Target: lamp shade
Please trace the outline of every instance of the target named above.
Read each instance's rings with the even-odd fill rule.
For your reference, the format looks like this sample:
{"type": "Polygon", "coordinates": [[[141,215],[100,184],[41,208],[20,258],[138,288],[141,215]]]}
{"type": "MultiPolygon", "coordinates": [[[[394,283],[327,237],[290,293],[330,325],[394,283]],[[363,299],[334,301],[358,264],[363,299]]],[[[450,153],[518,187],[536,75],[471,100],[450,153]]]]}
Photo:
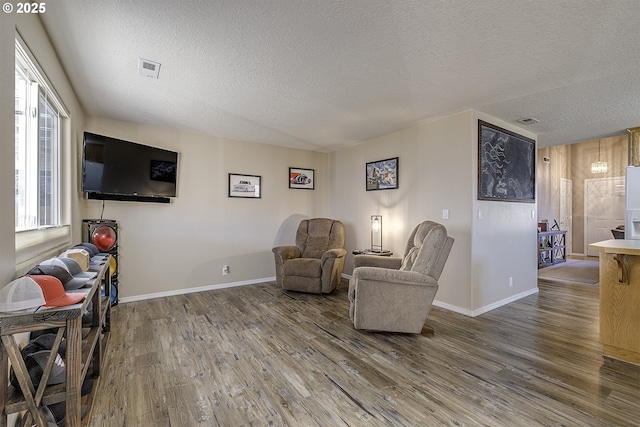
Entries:
{"type": "Polygon", "coordinates": [[[371,252],[382,252],[382,215],[371,215],[371,252]]]}

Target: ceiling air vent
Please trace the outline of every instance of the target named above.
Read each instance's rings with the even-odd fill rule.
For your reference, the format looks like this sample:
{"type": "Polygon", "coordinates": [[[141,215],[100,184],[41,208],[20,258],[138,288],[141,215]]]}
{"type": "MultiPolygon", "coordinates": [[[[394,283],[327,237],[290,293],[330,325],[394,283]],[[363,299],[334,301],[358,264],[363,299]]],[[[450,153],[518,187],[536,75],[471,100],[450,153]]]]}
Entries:
{"type": "Polygon", "coordinates": [[[157,79],[158,77],[159,69],[161,64],[159,63],[139,58],[139,64],[138,71],[139,75],[143,76],[150,77],[157,79]]]}
{"type": "Polygon", "coordinates": [[[524,118],[516,120],[521,123],[526,125],[530,125],[535,124],[540,122],[541,121],[533,117],[528,117],[530,118],[524,118]]]}

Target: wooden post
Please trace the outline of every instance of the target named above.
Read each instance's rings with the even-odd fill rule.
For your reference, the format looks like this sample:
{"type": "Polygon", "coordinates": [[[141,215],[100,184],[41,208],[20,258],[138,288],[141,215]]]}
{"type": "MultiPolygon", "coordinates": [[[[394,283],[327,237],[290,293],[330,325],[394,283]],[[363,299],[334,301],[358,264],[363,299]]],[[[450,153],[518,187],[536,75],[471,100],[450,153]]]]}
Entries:
{"type": "Polygon", "coordinates": [[[640,127],[636,127],[627,129],[629,133],[629,144],[628,142],[629,150],[629,166],[640,166],[640,127]]]}

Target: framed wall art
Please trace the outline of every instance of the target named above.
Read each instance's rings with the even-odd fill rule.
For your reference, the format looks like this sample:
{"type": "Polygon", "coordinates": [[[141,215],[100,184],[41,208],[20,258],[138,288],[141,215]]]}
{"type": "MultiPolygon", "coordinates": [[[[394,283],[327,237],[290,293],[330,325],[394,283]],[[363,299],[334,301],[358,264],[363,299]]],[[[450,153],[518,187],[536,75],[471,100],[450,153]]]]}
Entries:
{"type": "Polygon", "coordinates": [[[261,198],[261,176],[230,173],[228,175],[228,197],[251,198],[261,198]]]}
{"type": "Polygon", "coordinates": [[[366,163],[366,191],[376,190],[397,189],[398,187],[398,163],[399,157],[393,158],[366,163]]]}
{"type": "Polygon", "coordinates": [[[478,200],[485,200],[535,203],[535,141],[531,139],[483,121],[478,119],[478,200]]]}
{"type": "Polygon", "coordinates": [[[308,189],[313,190],[315,187],[315,173],[314,169],[308,169],[289,167],[289,188],[298,189],[308,189]]]}

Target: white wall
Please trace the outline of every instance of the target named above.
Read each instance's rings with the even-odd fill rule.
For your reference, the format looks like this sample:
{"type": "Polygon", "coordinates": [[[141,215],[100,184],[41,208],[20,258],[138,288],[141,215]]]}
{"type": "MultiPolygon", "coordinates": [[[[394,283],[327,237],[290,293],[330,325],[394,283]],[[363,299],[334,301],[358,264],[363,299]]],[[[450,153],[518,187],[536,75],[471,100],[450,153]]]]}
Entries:
{"type": "Polygon", "coordinates": [[[293,243],[296,228],[301,217],[327,216],[327,154],[224,139],[197,134],[130,123],[91,118],[87,122],[87,131],[172,150],[179,152],[177,197],[169,204],[107,201],[102,215],[102,201],[84,200],[84,218],[116,219],[119,224],[119,253],[120,257],[119,296],[126,300],[146,295],[178,293],[187,289],[259,281],[276,275],[271,247],[281,243],[293,243]],[[228,198],[228,172],[262,176],[262,195],[260,199],[228,198]],[[288,189],[288,167],[315,168],[315,190],[288,189]],[[223,276],[222,269],[225,264],[230,266],[231,275],[223,276]]]}
{"type": "MultiPolygon", "coordinates": [[[[383,214],[383,245],[400,257],[408,236],[415,225],[425,220],[433,220],[444,224],[455,242],[441,278],[435,304],[470,315],[475,315],[537,290],[536,218],[531,219],[531,212],[536,210],[535,204],[483,201],[476,201],[477,169],[477,119],[481,119],[532,138],[536,135],[473,111],[467,111],[447,117],[426,122],[410,128],[332,153],[331,158],[334,168],[335,180],[332,184],[331,213],[344,221],[347,228],[347,250],[367,248],[370,244],[369,223],[370,214],[383,214]],[[399,190],[364,191],[365,162],[399,156],[399,190]],[[449,219],[442,219],[442,209],[449,209],[449,219]],[[477,220],[477,209],[483,209],[483,220],[477,220]],[[513,286],[509,286],[509,277],[513,277],[513,286]]],[[[350,254],[346,264],[346,272],[352,272],[352,257],[350,254]]]]}
{"type": "Polygon", "coordinates": [[[471,303],[468,287],[470,280],[471,248],[470,233],[471,187],[473,179],[470,124],[472,112],[464,112],[433,122],[429,122],[347,148],[332,154],[332,161],[336,163],[332,208],[332,214],[344,221],[347,231],[347,247],[349,254],[344,270],[350,275],[353,267],[352,249],[366,249],[370,244],[370,215],[377,214],[383,215],[383,247],[394,252],[394,256],[402,256],[407,237],[416,225],[427,219],[442,222],[447,228],[449,234],[456,239],[453,249],[440,281],[441,286],[436,298],[455,306],[469,307],[471,303]],[[365,164],[369,162],[399,156],[398,190],[365,191],[365,164]],[[442,209],[449,209],[449,220],[442,220],[442,209]]]}
{"type": "MultiPolygon", "coordinates": [[[[529,294],[537,292],[537,203],[525,203],[476,200],[475,189],[478,174],[474,174],[474,200],[472,214],[473,220],[472,231],[472,279],[471,288],[473,304],[470,308],[475,315],[529,294]],[[482,210],[482,220],[478,220],[477,211],[482,210]],[[512,277],[512,286],[508,284],[512,277]]],[[[535,140],[537,135],[489,116],[476,112],[472,126],[477,127],[477,118],[535,140]]],[[[474,159],[473,168],[477,171],[477,132],[473,132],[474,159]]]]}
{"type": "Polygon", "coordinates": [[[70,227],[64,238],[57,240],[45,250],[40,247],[29,248],[23,252],[22,259],[18,260],[16,255],[14,210],[15,198],[14,162],[15,158],[14,111],[15,45],[16,30],[18,31],[39,64],[46,72],[47,77],[70,113],[70,119],[63,122],[61,147],[63,159],[67,158],[75,159],[78,155],[76,142],[84,124],[84,113],[48,39],[37,15],[19,14],[14,13],[0,13],[0,93],[0,286],[8,282],[42,260],[54,254],[80,236],[80,225],[75,219],[80,215],[79,202],[76,191],[78,171],[76,161],[62,161],[61,166],[62,174],[62,188],[65,195],[63,211],[63,219],[70,227]]]}
{"type": "Polygon", "coordinates": [[[0,285],[6,284],[13,278],[15,271],[15,228],[14,224],[15,188],[15,181],[14,172],[15,168],[14,99],[15,54],[14,47],[15,27],[14,16],[2,13],[0,17],[0,62],[0,285]]]}

